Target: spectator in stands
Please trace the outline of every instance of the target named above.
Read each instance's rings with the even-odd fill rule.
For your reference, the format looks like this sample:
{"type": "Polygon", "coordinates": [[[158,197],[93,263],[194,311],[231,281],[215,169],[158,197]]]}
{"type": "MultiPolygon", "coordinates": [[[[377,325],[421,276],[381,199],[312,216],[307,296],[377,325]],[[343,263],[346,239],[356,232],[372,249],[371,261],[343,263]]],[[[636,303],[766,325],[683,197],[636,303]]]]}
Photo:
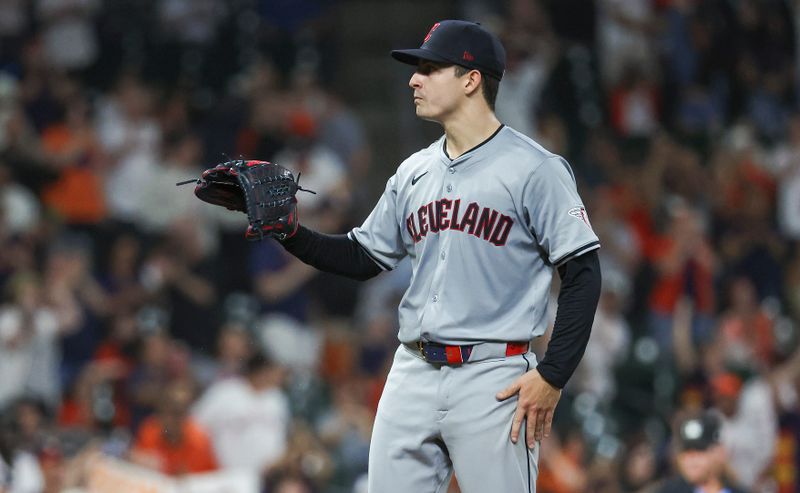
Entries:
{"type": "Polygon", "coordinates": [[[278,152],[282,150],[286,144],[287,134],[286,124],[290,113],[290,107],[287,95],[276,91],[270,81],[268,65],[260,64],[251,76],[252,81],[248,81],[252,87],[247,109],[249,118],[246,124],[238,131],[235,150],[237,154],[269,161],[273,161],[278,152]]]}
{"type": "Polygon", "coordinates": [[[712,334],[715,299],[713,280],[715,265],[715,257],[708,238],[705,232],[699,212],[678,199],[673,204],[666,232],[653,249],[652,259],[656,272],[649,302],[651,316],[650,321],[650,331],[659,344],[663,357],[668,358],[672,351],[672,326],[675,307],[682,296],[688,297],[694,304],[694,316],[692,322],[692,340],[696,343],[704,344],[710,340],[712,334]]]}
{"type": "Polygon", "coordinates": [[[547,441],[546,446],[542,447],[540,459],[541,461],[539,475],[537,482],[537,488],[544,492],[557,493],[578,493],[586,490],[588,478],[583,462],[583,457],[586,451],[586,443],[579,431],[573,430],[562,440],[558,433],[552,433],[547,441]]]}
{"type": "Polygon", "coordinates": [[[612,128],[621,136],[627,138],[649,138],[658,130],[661,119],[661,102],[658,88],[652,79],[637,64],[624,68],[620,82],[612,88],[610,93],[609,108],[612,128]]]}
{"type": "Polygon", "coordinates": [[[16,71],[20,69],[19,65],[19,55],[29,27],[30,19],[30,13],[25,0],[8,0],[0,4],[0,70],[16,71]]]}
{"type": "Polygon", "coordinates": [[[231,321],[224,324],[219,330],[216,346],[216,351],[211,358],[196,361],[197,368],[195,374],[204,386],[213,384],[219,381],[231,378],[238,378],[243,374],[247,363],[257,350],[250,333],[246,327],[240,322],[231,321]]]}
{"type": "Polygon", "coordinates": [[[43,399],[53,405],[59,401],[61,388],[58,367],[60,357],[59,338],[75,331],[79,326],[80,316],[74,305],[68,302],[49,301],[39,278],[34,273],[19,273],[5,285],[9,303],[0,307],[0,408],[19,397],[30,395],[43,399]]]}
{"type": "Polygon", "coordinates": [[[242,376],[220,380],[210,386],[193,408],[192,415],[208,432],[221,468],[245,469],[261,473],[266,471],[282,457],[286,450],[291,417],[288,398],[280,387],[284,372],[261,353],[256,353],[249,357],[244,367],[242,376]]]}
{"type": "Polygon", "coordinates": [[[154,53],[155,64],[162,69],[158,75],[173,84],[181,77],[187,77],[200,82],[204,72],[212,71],[210,67],[213,63],[205,57],[207,48],[215,42],[219,31],[218,26],[225,19],[227,3],[217,0],[171,0],[157,3],[157,27],[161,48],[158,53],[154,53]]]}
{"type": "Polygon", "coordinates": [[[340,474],[346,478],[348,483],[354,482],[359,475],[367,471],[370,438],[375,414],[367,405],[368,401],[368,380],[355,377],[336,386],[333,397],[333,404],[330,410],[321,417],[317,426],[318,433],[323,443],[332,451],[340,474]]]}
{"type": "Polygon", "coordinates": [[[210,252],[216,250],[217,244],[216,234],[215,213],[202,202],[197,200],[190,187],[176,188],[175,183],[199,176],[202,171],[200,165],[203,155],[203,145],[198,136],[190,132],[164,136],[162,157],[154,169],[155,173],[151,174],[146,185],[147,193],[140,205],[141,223],[147,233],[160,236],[168,235],[177,223],[189,221],[193,223],[198,238],[194,239],[201,251],[210,252]]]}
{"type": "Polygon", "coordinates": [[[69,429],[87,439],[98,433],[109,431],[114,427],[129,426],[131,421],[129,403],[124,392],[124,387],[115,381],[117,369],[109,365],[100,363],[86,364],[64,393],[58,415],[58,423],[61,428],[69,429]]]}
{"type": "Polygon", "coordinates": [[[624,282],[630,282],[640,265],[642,254],[642,246],[635,230],[630,223],[625,221],[619,199],[615,195],[615,191],[609,186],[602,186],[596,188],[588,207],[592,212],[591,222],[594,230],[603,244],[603,251],[599,254],[601,266],[604,277],[609,274],[616,275],[624,282]]]}
{"type": "Polygon", "coordinates": [[[727,468],[725,447],[720,443],[721,418],[715,413],[709,411],[700,414],[688,416],[679,420],[675,428],[674,437],[676,450],[676,463],[679,476],[668,481],[658,489],[658,493],[695,493],[699,491],[708,493],[717,492],[740,493],[744,491],[731,485],[731,481],[727,477],[727,468]]]}
{"type": "Polygon", "coordinates": [[[332,478],[334,470],[334,463],[328,450],[322,445],[317,436],[309,426],[303,420],[295,420],[289,435],[289,440],[286,452],[279,462],[275,463],[267,474],[267,478],[276,475],[284,474],[294,476],[303,476],[309,478],[317,487],[325,487],[332,478]]]}
{"type": "MultiPolygon", "coordinates": [[[[13,247],[15,240],[29,239],[40,225],[41,219],[41,205],[30,189],[14,181],[13,174],[9,163],[0,158],[0,236],[8,246],[13,247]]],[[[35,268],[31,261],[20,262],[21,259],[15,259],[10,267],[18,269],[35,268]]]]}
{"type": "Polygon", "coordinates": [[[96,225],[106,218],[106,206],[103,188],[104,166],[105,161],[102,149],[91,120],[89,103],[84,96],[79,95],[67,102],[64,119],[45,128],[42,134],[42,142],[48,158],[59,175],[57,180],[44,188],[42,198],[45,204],[52,209],[67,223],[77,225],[96,225]]]}
{"type": "Polygon", "coordinates": [[[159,402],[163,389],[171,380],[169,369],[169,351],[172,342],[162,329],[157,329],[152,332],[142,334],[139,352],[137,359],[137,365],[132,372],[128,384],[127,393],[131,398],[132,429],[136,430],[143,420],[155,411],[159,402]]]}
{"type": "Polygon", "coordinates": [[[105,183],[105,191],[111,218],[128,223],[138,223],[141,218],[140,207],[146,198],[147,186],[159,160],[159,155],[161,140],[161,129],[153,111],[154,97],[152,92],[143,82],[132,76],[123,76],[118,82],[115,92],[99,101],[95,123],[102,146],[109,159],[109,167],[105,183]]]}
{"type": "Polygon", "coordinates": [[[281,246],[274,242],[260,242],[252,245],[249,261],[250,265],[249,271],[253,290],[261,302],[261,311],[265,313],[278,313],[287,315],[301,322],[307,321],[310,301],[308,284],[319,273],[315,269],[303,263],[286,252],[281,246]]]}
{"type": "Polygon", "coordinates": [[[729,286],[729,308],[720,316],[720,320],[716,335],[716,347],[722,352],[725,363],[733,367],[763,370],[772,366],[776,356],[776,346],[773,330],[774,321],[760,304],[753,284],[748,278],[740,277],[733,280],[729,286]]]}
{"type": "Polygon", "coordinates": [[[91,0],[37,0],[37,8],[38,20],[42,25],[42,34],[45,52],[49,64],[57,69],[77,71],[86,68],[98,58],[98,43],[92,18],[98,7],[98,2],[91,0]]]}
{"type": "Polygon", "coordinates": [[[44,274],[44,291],[42,296],[52,305],[68,315],[73,328],[62,335],[61,344],[63,353],[61,361],[61,377],[64,384],[68,385],[91,359],[100,338],[99,330],[100,318],[108,314],[108,306],[105,293],[94,278],[92,270],[92,247],[87,237],[70,234],[56,239],[49,249],[44,274]]]}
{"type": "Polygon", "coordinates": [[[800,241],[800,214],[795,213],[800,209],[800,113],[795,113],[789,118],[787,141],[777,145],[773,155],[774,171],[777,177],[778,185],[777,217],[781,232],[785,237],[800,241]]]}
{"type": "Polygon", "coordinates": [[[743,123],[730,129],[723,144],[712,157],[712,167],[714,171],[714,180],[711,185],[718,192],[709,196],[714,209],[717,249],[724,272],[748,277],[754,283],[759,299],[779,295],[783,272],[781,264],[786,253],[787,244],[781,237],[774,220],[776,196],[776,181],[764,161],[765,154],[750,125],[743,123]]]}
{"type": "MultiPolygon", "coordinates": [[[[291,90],[299,102],[299,106],[316,121],[318,140],[321,145],[334,153],[344,166],[349,177],[354,180],[366,178],[369,167],[370,152],[363,125],[356,114],[338,97],[320,83],[318,75],[312,67],[297,68],[292,75],[291,90]]],[[[352,192],[358,193],[359,189],[352,192]]]]}
{"type": "Polygon", "coordinates": [[[22,449],[32,452],[36,452],[40,450],[44,447],[47,437],[52,431],[52,421],[49,416],[50,414],[45,402],[39,399],[27,397],[17,401],[11,406],[9,411],[13,416],[13,422],[15,427],[17,445],[22,449]]]}
{"type": "Polygon", "coordinates": [[[319,140],[319,124],[312,114],[303,109],[297,109],[289,114],[287,147],[273,157],[275,161],[301,175],[302,185],[317,194],[307,194],[303,198],[305,221],[310,221],[325,232],[338,227],[337,217],[331,213],[343,213],[349,201],[349,186],[345,165],[336,154],[319,140]]]}
{"type": "Polygon", "coordinates": [[[654,482],[658,476],[658,458],[653,443],[646,439],[637,437],[627,446],[622,455],[620,463],[618,481],[623,492],[630,493],[649,493],[652,491],[654,482]]]}
{"type": "Polygon", "coordinates": [[[558,43],[554,36],[540,2],[515,2],[514,9],[516,11],[503,36],[507,52],[506,69],[501,86],[497,95],[496,108],[498,117],[507,125],[532,138],[536,137],[539,125],[537,121],[538,115],[543,105],[541,100],[543,91],[555,65],[558,43]]]}
{"type": "Polygon", "coordinates": [[[576,393],[587,392],[603,403],[608,404],[615,398],[617,392],[614,376],[615,367],[622,363],[627,356],[631,340],[631,329],[623,314],[623,310],[630,287],[627,280],[618,273],[603,274],[604,280],[599,303],[586,352],[570,383],[576,393]]]}
{"type": "Polygon", "coordinates": [[[9,430],[3,429],[0,433],[0,493],[37,493],[42,491],[44,487],[44,478],[36,456],[29,452],[16,449],[10,436],[9,430]]]}
{"type": "Polygon", "coordinates": [[[132,232],[124,232],[113,238],[108,252],[107,264],[100,272],[99,282],[106,293],[111,312],[118,315],[127,315],[133,313],[144,304],[147,294],[141,282],[140,265],[142,254],[142,239],[132,232]]]}
{"type": "Polygon", "coordinates": [[[47,169],[41,142],[32,120],[25,111],[22,91],[27,88],[15,78],[5,73],[0,73],[0,154],[5,162],[10,165],[14,171],[14,179],[33,188],[39,187],[44,179],[51,174],[47,169]]]}
{"type": "Polygon", "coordinates": [[[652,35],[656,26],[655,7],[654,2],[644,2],[637,0],[599,0],[598,5],[598,35],[597,44],[600,48],[599,59],[602,77],[606,87],[613,87],[621,78],[626,67],[634,65],[645,67],[649,70],[655,70],[655,40],[652,35]]]}
{"type": "Polygon", "coordinates": [[[722,415],[720,434],[720,440],[726,451],[734,478],[738,483],[747,488],[754,488],[767,472],[773,458],[777,441],[777,416],[771,388],[767,380],[757,375],[745,383],[734,373],[723,373],[713,377],[711,382],[713,402],[722,415]]]}
{"type": "Polygon", "coordinates": [[[171,228],[160,243],[153,248],[142,265],[142,281],[153,302],[169,314],[169,331],[171,336],[188,344],[195,350],[212,353],[216,338],[216,331],[219,325],[218,312],[216,308],[217,298],[216,279],[219,267],[212,261],[211,252],[204,242],[201,227],[191,217],[182,217],[171,224],[171,228]]]}
{"type": "Polygon", "coordinates": [[[193,390],[184,382],[173,382],[163,389],[157,414],[145,420],[138,432],[131,454],[131,460],[170,475],[178,475],[207,472],[217,469],[217,462],[211,441],[204,428],[195,421],[188,413],[193,397],[193,390]]]}

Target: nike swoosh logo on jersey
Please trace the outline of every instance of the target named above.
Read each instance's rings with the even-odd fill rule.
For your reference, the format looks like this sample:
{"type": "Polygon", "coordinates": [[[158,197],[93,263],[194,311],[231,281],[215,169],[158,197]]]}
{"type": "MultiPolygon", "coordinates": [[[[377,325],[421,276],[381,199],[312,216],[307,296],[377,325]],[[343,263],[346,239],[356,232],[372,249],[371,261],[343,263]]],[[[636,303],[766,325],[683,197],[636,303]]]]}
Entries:
{"type": "Polygon", "coordinates": [[[411,183],[413,187],[419,180],[420,179],[428,173],[428,171],[426,171],[426,172],[416,177],[413,177],[411,183]]]}

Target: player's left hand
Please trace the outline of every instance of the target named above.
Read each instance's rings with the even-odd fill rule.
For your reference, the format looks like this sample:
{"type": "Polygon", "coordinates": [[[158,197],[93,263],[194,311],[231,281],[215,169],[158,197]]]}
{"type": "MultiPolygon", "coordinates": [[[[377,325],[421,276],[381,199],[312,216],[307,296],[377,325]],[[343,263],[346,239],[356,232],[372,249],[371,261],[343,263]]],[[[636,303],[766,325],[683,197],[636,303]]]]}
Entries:
{"type": "Polygon", "coordinates": [[[541,377],[537,370],[533,369],[522,375],[510,386],[495,396],[499,400],[505,400],[519,393],[516,410],[511,429],[511,439],[513,443],[517,443],[522,425],[524,419],[526,423],[526,439],[528,448],[533,448],[534,444],[550,434],[554,410],[560,398],[561,390],[551,385],[541,377]]]}

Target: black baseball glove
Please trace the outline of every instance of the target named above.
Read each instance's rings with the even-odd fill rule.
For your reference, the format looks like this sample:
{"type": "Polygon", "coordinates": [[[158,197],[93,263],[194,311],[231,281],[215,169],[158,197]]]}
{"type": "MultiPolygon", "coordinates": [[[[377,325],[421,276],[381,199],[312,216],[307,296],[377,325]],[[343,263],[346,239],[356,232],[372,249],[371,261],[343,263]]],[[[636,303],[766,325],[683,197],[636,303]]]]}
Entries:
{"type": "MultiPolygon", "coordinates": [[[[250,223],[245,236],[249,240],[259,241],[266,237],[272,237],[282,240],[293,236],[298,229],[296,192],[300,190],[312,192],[299,187],[299,173],[296,180],[291,171],[279,165],[265,161],[249,160],[236,160],[225,162],[204,171],[196,183],[194,193],[201,200],[233,210],[245,212],[250,223]]],[[[177,185],[189,183],[196,180],[191,180],[177,185]]]]}

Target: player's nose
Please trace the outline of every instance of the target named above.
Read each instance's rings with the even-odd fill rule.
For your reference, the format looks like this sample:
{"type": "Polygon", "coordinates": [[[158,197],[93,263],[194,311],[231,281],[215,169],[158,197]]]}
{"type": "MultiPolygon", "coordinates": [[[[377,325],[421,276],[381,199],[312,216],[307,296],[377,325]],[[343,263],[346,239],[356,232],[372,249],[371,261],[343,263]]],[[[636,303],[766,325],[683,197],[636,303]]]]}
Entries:
{"type": "Polygon", "coordinates": [[[408,84],[410,88],[416,89],[420,87],[421,87],[421,80],[422,76],[418,73],[420,72],[415,72],[411,77],[408,84]]]}

